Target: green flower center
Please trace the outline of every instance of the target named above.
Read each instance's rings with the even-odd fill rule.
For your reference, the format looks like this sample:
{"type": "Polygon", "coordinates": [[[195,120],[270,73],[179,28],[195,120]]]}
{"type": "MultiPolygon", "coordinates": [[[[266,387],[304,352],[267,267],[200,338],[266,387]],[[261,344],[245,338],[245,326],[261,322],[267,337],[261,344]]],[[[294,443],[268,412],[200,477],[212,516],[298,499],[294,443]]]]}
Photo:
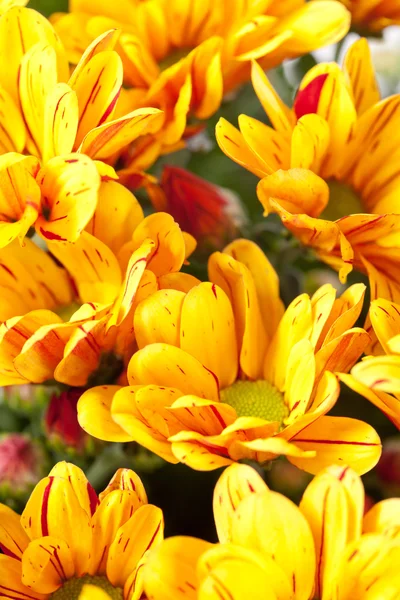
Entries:
{"type": "Polygon", "coordinates": [[[84,585],[86,584],[90,584],[102,589],[109,595],[112,600],[123,600],[123,592],[121,588],[116,588],[110,583],[106,577],[85,575],[85,576],[68,580],[62,587],[49,596],[53,600],[78,600],[80,594],[84,585]]]}
{"type": "Polygon", "coordinates": [[[289,412],[284,400],[283,394],[274,386],[267,381],[262,380],[256,381],[238,381],[227,388],[221,391],[221,401],[228,404],[234,408],[238,416],[257,417],[270,421],[277,421],[282,423],[285,417],[287,417],[289,412]]]}
{"type": "Polygon", "coordinates": [[[361,199],[359,195],[347,184],[336,180],[329,180],[328,185],[330,194],[328,204],[320,216],[323,219],[331,221],[337,220],[345,216],[353,214],[365,213],[366,211],[361,199]]]}

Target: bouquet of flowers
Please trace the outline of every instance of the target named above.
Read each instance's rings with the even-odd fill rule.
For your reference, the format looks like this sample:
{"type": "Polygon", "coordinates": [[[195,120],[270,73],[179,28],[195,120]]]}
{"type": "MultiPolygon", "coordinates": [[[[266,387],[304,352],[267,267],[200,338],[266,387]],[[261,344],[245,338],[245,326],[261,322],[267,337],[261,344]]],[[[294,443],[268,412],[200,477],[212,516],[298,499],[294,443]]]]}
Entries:
{"type": "Polygon", "coordinates": [[[30,0],[0,0],[0,599],[29,600],[400,600],[400,351],[400,0],[119,0],[30,0]]]}

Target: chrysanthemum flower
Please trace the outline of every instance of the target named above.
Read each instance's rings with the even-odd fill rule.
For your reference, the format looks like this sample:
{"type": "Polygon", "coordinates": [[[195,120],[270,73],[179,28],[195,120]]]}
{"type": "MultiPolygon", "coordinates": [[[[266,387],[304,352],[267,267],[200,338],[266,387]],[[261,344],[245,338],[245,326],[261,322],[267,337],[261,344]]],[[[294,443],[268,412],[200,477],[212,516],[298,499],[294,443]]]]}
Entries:
{"type": "Polygon", "coordinates": [[[392,25],[396,25],[400,24],[400,4],[399,0],[365,0],[340,0],[348,9],[351,13],[352,19],[352,26],[363,32],[378,32],[387,27],[392,25]]]}
{"type": "Polygon", "coordinates": [[[32,382],[39,383],[52,378],[72,386],[84,386],[101,363],[102,381],[112,381],[119,372],[124,359],[128,360],[134,349],[133,313],[138,302],[152,292],[165,287],[187,290],[199,281],[193,277],[178,272],[195,245],[193,238],[183,233],[170,215],[159,213],[143,218],[142,209],[132,194],[113,180],[102,184],[94,217],[75,243],[48,240],[47,245],[50,254],[28,239],[22,248],[16,240],[0,250],[0,363],[0,385],[32,382]]]}
{"type": "Polygon", "coordinates": [[[274,91],[259,65],[253,64],[252,78],[256,92],[271,122],[272,127],[244,115],[239,116],[240,131],[222,119],[217,126],[217,139],[222,150],[230,157],[263,179],[258,186],[258,196],[265,209],[265,214],[277,212],[287,228],[305,244],[314,248],[322,260],[338,270],[343,282],[353,267],[369,274],[372,297],[400,298],[399,242],[400,218],[398,203],[400,141],[397,125],[400,114],[400,94],[381,101],[376,83],[367,42],[362,38],[349,49],[342,69],[334,63],[320,64],[310,70],[301,83],[292,109],[287,108],[274,91]]]}
{"type": "MultiPolygon", "coordinates": [[[[46,478],[42,479],[35,488],[21,517],[4,505],[0,505],[0,546],[4,554],[0,555],[0,593],[2,597],[28,600],[78,600],[84,585],[94,586],[89,591],[104,590],[112,600],[126,599],[133,600],[141,598],[143,587],[141,573],[147,551],[159,544],[163,536],[163,515],[160,509],[147,503],[147,496],[141,480],[134,472],[127,469],[118,470],[108,486],[98,497],[81,470],[72,464],[58,463],[46,478]]],[[[88,598],[104,598],[100,595],[82,596],[88,598]]]]}
{"type": "Polygon", "coordinates": [[[218,109],[224,93],[248,77],[248,60],[258,58],[266,69],[279,64],[286,58],[300,55],[342,38],[348,30],[350,23],[350,14],[340,3],[330,0],[306,2],[302,0],[262,0],[258,2],[240,2],[205,0],[154,0],[150,1],[126,0],[117,5],[109,3],[94,4],[89,0],[75,0],[70,2],[70,13],[53,15],[53,24],[69,51],[70,61],[77,62],[84,48],[97,35],[113,27],[124,30],[119,42],[119,51],[124,63],[126,83],[133,88],[129,94],[131,106],[157,106],[164,111],[165,124],[159,139],[164,146],[172,146],[180,141],[186,129],[188,114],[200,119],[206,119],[218,109]]]}
{"type": "Polygon", "coordinates": [[[373,330],[380,344],[382,354],[375,356],[367,356],[359,363],[354,366],[350,374],[340,374],[340,378],[351,388],[365,397],[385,413],[400,430],[400,305],[383,299],[372,301],[369,313],[373,330]]]}
{"type": "Polygon", "coordinates": [[[139,136],[155,127],[155,119],[160,120],[160,112],[151,108],[129,113],[118,119],[114,117],[123,82],[123,67],[121,58],[113,49],[117,42],[119,33],[114,30],[105,32],[91,43],[70,76],[67,56],[58,37],[48,21],[31,9],[14,7],[0,17],[0,61],[3,65],[0,78],[1,100],[1,115],[0,148],[2,152],[15,151],[20,153],[24,152],[39,158],[45,163],[53,157],[76,151],[96,159],[108,159],[139,136]],[[12,58],[9,60],[9,47],[13,48],[12,58]]]}
{"type": "Polygon", "coordinates": [[[351,464],[359,472],[368,471],[378,460],[382,448],[375,430],[361,421],[325,415],[334,405],[339,393],[339,385],[333,371],[348,371],[369,342],[369,335],[361,328],[351,328],[360,313],[364,292],[364,285],[351,286],[339,299],[332,285],[323,286],[312,298],[304,294],[295,299],[285,312],[279,296],[277,275],[258,246],[246,240],[237,240],[227,247],[224,252],[212,255],[209,263],[210,283],[201,283],[186,293],[169,290],[159,291],[141,302],[135,311],[134,326],[139,351],[133,355],[128,368],[129,388],[95,387],[83,394],[78,403],[78,416],[81,426],[92,435],[109,441],[135,440],[171,462],[180,461],[198,470],[211,470],[244,458],[265,462],[281,455],[287,455],[290,461],[308,471],[315,472],[333,462],[351,464]]]}
{"type": "Polygon", "coordinates": [[[220,544],[213,545],[196,538],[180,537],[169,538],[153,551],[143,570],[144,586],[148,600],[167,600],[173,599],[204,600],[305,600],[337,598],[341,600],[394,599],[398,596],[400,581],[398,562],[400,558],[400,498],[379,502],[363,518],[364,502],[364,490],[360,478],[347,467],[331,466],[316,477],[306,489],[299,508],[284,496],[269,490],[256,471],[246,465],[234,465],[225,470],[217,483],[214,494],[214,515],[220,544]]]}

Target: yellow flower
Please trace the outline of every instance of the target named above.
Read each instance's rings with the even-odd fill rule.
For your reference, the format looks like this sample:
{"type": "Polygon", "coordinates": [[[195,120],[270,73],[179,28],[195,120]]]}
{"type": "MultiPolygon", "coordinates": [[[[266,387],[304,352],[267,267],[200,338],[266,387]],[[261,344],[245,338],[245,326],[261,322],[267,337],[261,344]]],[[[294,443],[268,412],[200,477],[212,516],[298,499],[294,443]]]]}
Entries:
{"type": "Polygon", "coordinates": [[[352,327],[360,313],[364,292],[363,284],[352,286],[338,299],[333,286],[325,285],[311,298],[304,294],[295,299],[285,312],[279,296],[277,275],[258,246],[248,240],[236,240],[221,253],[212,254],[209,263],[210,283],[201,283],[186,293],[174,290],[156,292],[138,305],[134,317],[134,329],[139,350],[131,358],[128,369],[129,388],[95,387],[83,394],[78,402],[78,416],[81,426],[92,435],[110,441],[133,439],[171,462],[181,461],[195,469],[210,470],[244,458],[265,462],[283,454],[297,466],[313,473],[333,462],[350,464],[361,474],[376,464],[381,452],[380,440],[375,431],[362,421],[325,415],[334,405],[339,393],[339,383],[332,371],[348,372],[371,339],[363,329],[352,327]]]}
{"type": "Polygon", "coordinates": [[[310,70],[301,83],[292,109],[287,108],[274,91],[259,65],[253,64],[252,76],[254,88],[273,126],[268,126],[243,114],[239,118],[240,132],[223,119],[217,124],[217,140],[222,150],[231,158],[263,179],[258,186],[258,196],[267,214],[277,212],[286,227],[305,244],[314,248],[322,260],[338,270],[343,282],[353,267],[368,273],[372,297],[400,298],[399,242],[400,218],[398,206],[398,191],[400,176],[398,168],[399,150],[398,122],[400,117],[400,94],[380,101],[367,42],[362,38],[349,49],[342,69],[334,63],[320,64],[310,70]]]}
{"type": "Polygon", "coordinates": [[[83,54],[75,69],[70,76],[67,56],[58,37],[49,23],[35,11],[26,8],[14,7],[0,17],[0,63],[4,64],[0,78],[1,100],[0,125],[0,148],[3,153],[9,151],[23,152],[39,157],[44,163],[55,156],[68,154],[73,151],[83,153],[94,159],[110,159],[120,150],[142,134],[159,128],[161,113],[153,108],[143,108],[114,119],[123,82],[123,67],[122,60],[114,49],[118,39],[119,31],[107,31],[93,41],[83,54]],[[14,48],[11,64],[9,58],[9,47],[14,48]]]}
{"type": "Polygon", "coordinates": [[[396,498],[377,503],[363,518],[364,502],[364,489],[360,478],[347,467],[331,466],[319,474],[306,489],[299,508],[285,497],[269,489],[254,469],[244,465],[233,465],[224,471],[217,483],[214,493],[214,515],[220,544],[213,545],[196,538],[175,537],[165,540],[151,554],[143,570],[144,588],[147,596],[153,600],[197,600],[310,600],[314,599],[365,600],[397,599],[400,585],[398,562],[400,558],[400,499],[396,498]]]}
{"type": "Polygon", "coordinates": [[[127,95],[127,102],[132,106],[157,106],[164,111],[164,126],[158,138],[160,145],[172,147],[179,143],[183,135],[193,133],[193,127],[187,127],[188,115],[205,120],[219,108],[224,93],[249,78],[249,59],[258,58],[266,69],[281,63],[286,58],[297,56],[341,39],[349,30],[350,14],[340,3],[330,0],[306,2],[302,0],[262,0],[258,1],[204,0],[124,0],[116,5],[105,1],[93,3],[89,0],[78,0],[70,3],[71,14],[54,14],[53,21],[56,30],[68,48],[70,61],[76,62],[86,45],[96,36],[115,26],[122,30],[118,48],[124,63],[126,83],[133,88],[127,95]]]}
{"type": "Polygon", "coordinates": [[[54,467],[48,476],[38,483],[29,499],[21,517],[5,505],[0,505],[0,546],[4,554],[0,555],[0,593],[3,598],[42,600],[50,598],[54,600],[105,600],[140,599],[143,591],[141,572],[146,560],[146,553],[161,542],[163,535],[163,515],[161,509],[147,503],[147,496],[141,480],[134,472],[127,469],[119,469],[103,492],[98,497],[82,471],[76,465],[61,462],[54,467]]]}
{"type": "Polygon", "coordinates": [[[378,347],[373,346],[372,351],[379,356],[367,356],[359,363],[354,366],[350,374],[340,374],[341,380],[354,390],[362,395],[374,404],[387,415],[392,422],[400,429],[400,305],[384,299],[379,299],[372,302],[369,314],[373,330],[379,343],[378,347]]]}
{"type": "Polygon", "coordinates": [[[392,25],[396,25],[400,24],[400,4],[399,0],[371,0],[344,0],[340,0],[351,13],[352,19],[352,25],[357,29],[364,32],[378,32],[387,27],[392,25]]]}
{"type": "Polygon", "coordinates": [[[119,373],[135,349],[135,337],[132,325],[133,314],[139,301],[156,290],[170,287],[186,291],[199,282],[193,276],[178,273],[186,257],[194,249],[194,239],[183,233],[170,215],[159,213],[144,218],[142,210],[132,193],[114,181],[106,181],[101,184],[96,211],[85,229],[75,243],[47,239],[47,247],[51,255],[28,238],[22,248],[16,240],[0,250],[0,385],[34,382],[39,383],[53,378],[69,385],[79,386],[87,384],[90,376],[100,367],[102,381],[112,381],[119,373]]]}

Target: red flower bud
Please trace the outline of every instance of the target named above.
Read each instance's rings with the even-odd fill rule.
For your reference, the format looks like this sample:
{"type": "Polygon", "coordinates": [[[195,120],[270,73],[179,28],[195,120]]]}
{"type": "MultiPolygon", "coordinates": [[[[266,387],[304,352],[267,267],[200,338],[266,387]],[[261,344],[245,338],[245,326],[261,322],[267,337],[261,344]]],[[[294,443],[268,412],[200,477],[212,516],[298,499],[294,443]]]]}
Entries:
{"type": "Polygon", "coordinates": [[[170,166],[166,166],[163,171],[160,186],[152,186],[148,187],[149,194],[156,209],[170,213],[178,223],[183,231],[190,233],[201,244],[207,245],[213,248],[221,248],[236,235],[238,226],[244,219],[240,205],[233,194],[182,168],[170,166]]]}

